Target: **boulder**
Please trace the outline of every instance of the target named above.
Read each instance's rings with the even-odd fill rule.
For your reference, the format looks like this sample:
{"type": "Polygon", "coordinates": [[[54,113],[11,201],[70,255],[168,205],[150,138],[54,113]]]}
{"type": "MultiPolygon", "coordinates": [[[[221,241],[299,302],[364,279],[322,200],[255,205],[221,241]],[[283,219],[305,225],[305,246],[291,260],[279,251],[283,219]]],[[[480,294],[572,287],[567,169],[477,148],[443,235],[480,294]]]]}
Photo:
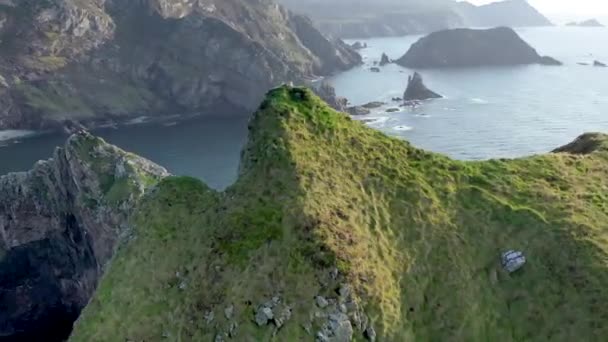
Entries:
{"type": "Polygon", "coordinates": [[[388,113],[398,112],[401,110],[398,108],[390,108],[385,111],[388,113]]]}
{"type": "Polygon", "coordinates": [[[423,81],[422,77],[419,73],[415,72],[413,75],[408,77],[408,85],[403,97],[403,100],[407,102],[419,100],[424,100],[436,98],[442,98],[442,96],[434,92],[427,88],[423,81]]]}
{"type": "Polygon", "coordinates": [[[371,113],[372,112],[368,109],[361,106],[353,106],[347,108],[347,113],[349,113],[351,115],[356,116],[367,115],[371,113]]]}
{"type": "Polygon", "coordinates": [[[384,52],[381,57],[381,59],[379,63],[380,66],[384,66],[393,62],[391,60],[384,52]]]}
{"type": "Polygon", "coordinates": [[[361,106],[364,108],[369,109],[373,109],[378,108],[384,105],[386,103],[378,101],[375,101],[367,103],[361,106]]]}
{"type": "Polygon", "coordinates": [[[381,71],[380,68],[376,67],[372,67],[371,66],[370,71],[373,72],[379,73],[381,71]]]}
{"type": "Polygon", "coordinates": [[[505,27],[484,30],[472,29],[458,29],[438,31],[422,38],[412,45],[406,54],[395,62],[399,65],[410,68],[466,67],[522,65],[529,64],[560,65],[560,62],[550,57],[539,55],[536,50],[522,39],[518,35],[513,29],[505,27]]]}

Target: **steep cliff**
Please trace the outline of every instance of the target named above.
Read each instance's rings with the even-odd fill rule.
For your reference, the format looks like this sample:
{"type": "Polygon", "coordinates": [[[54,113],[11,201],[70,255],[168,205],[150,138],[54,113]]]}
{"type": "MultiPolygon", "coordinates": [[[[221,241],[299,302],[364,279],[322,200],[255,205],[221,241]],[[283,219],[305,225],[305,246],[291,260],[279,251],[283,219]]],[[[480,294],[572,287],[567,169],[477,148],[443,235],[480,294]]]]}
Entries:
{"type": "Polygon", "coordinates": [[[131,115],[156,115],[180,113],[238,112],[255,107],[267,89],[282,83],[292,81],[299,83],[313,77],[348,68],[360,62],[360,56],[340,41],[335,41],[320,34],[307,19],[291,13],[268,0],[141,0],[127,1],[105,0],[24,0],[0,2],[0,101],[0,128],[53,128],[68,120],[92,123],[118,119],[131,115]]]}
{"type": "Polygon", "coordinates": [[[251,122],[250,140],[244,151],[239,181],[222,194],[191,178],[167,178],[145,199],[133,217],[135,239],[118,252],[92,301],[77,323],[71,341],[365,341],[494,341],[517,340],[535,341],[602,340],[608,332],[607,292],[608,214],[606,207],[608,164],[607,136],[597,135],[580,141],[595,141],[583,154],[557,153],[512,160],[461,162],[415,148],[402,140],[390,138],[330,109],[308,90],[284,87],[271,92],[251,122]],[[529,261],[517,273],[508,273],[501,264],[501,254],[512,249],[523,251],[529,261]]]}
{"type": "Polygon", "coordinates": [[[68,336],[74,321],[91,296],[107,262],[113,255],[119,238],[128,238],[131,232],[127,219],[139,199],[149,187],[168,175],[164,169],[134,155],[125,152],[85,133],[70,137],[64,148],[57,149],[52,160],[38,162],[30,172],[16,173],[0,177],[0,307],[0,341],[58,341],[68,336]]]}

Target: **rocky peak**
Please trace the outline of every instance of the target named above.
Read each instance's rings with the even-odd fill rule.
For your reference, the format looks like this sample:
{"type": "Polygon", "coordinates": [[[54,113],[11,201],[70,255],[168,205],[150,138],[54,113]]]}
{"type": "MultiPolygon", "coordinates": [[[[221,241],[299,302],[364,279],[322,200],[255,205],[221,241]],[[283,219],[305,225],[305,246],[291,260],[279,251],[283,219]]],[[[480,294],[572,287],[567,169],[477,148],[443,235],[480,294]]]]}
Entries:
{"type": "Polygon", "coordinates": [[[422,76],[416,71],[413,75],[408,77],[408,83],[406,91],[405,91],[403,100],[407,102],[410,101],[423,100],[435,98],[442,98],[442,96],[434,92],[427,88],[423,81],[422,76]]]}
{"type": "Polygon", "coordinates": [[[56,150],[52,159],[38,162],[31,171],[0,176],[0,303],[3,308],[0,312],[0,337],[18,340],[35,340],[58,341],[67,336],[72,323],[89,299],[106,264],[113,254],[119,240],[130,235],[128,217],[146,190],[168,174],[165,169],[144,159],[121,150],[84,131],[70,137],[64,147],[56,150]]]}

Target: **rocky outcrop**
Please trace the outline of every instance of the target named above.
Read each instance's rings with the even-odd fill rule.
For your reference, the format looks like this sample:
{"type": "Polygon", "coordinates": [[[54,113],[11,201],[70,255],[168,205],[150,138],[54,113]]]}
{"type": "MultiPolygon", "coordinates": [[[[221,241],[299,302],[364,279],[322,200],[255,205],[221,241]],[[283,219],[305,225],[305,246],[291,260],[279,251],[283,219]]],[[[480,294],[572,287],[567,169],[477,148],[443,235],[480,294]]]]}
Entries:
{"type": "Polygon", "coordinates": [[[585,21],[579,22],[571,22],[566,24],[566,26],[588,27],[603,27],[605,26],[596,19],[590,19],[585,21]]]}
{"type": "Polygon", "coordinates": [[[457,12],[461,14],[465,20],[467,27],[494,27],[498,26],[519,27],[553,26],[550,20],[532,6],[525,0],[503,0],[477,6],[465,1],[455,3],[457,12]]]}
{"type": "Polygon", "coordinates": [[[128,217],[140,198],[151,185],[168,174],[166,170],[140,157],[130,154],[86,133],[80,133],[71,137],[63,148],[57,149],[52,160],[38,162],[30,172],[15,173],[0,177],[0,308],[0,339],[19,341],[62,341],[71,331],[72,324],[93,293],[106,264],[113,254],[119,240],[128,239],[130,232],[128,217]]]}
{"type": "Polygon", "coordinates": [[[381,57],[381,59],[379,63],[380,66],[384,66],[393,62],[392,61],[386,54],[387,53],[383,53],[381,57]]]}
{"type": "Polygon", "coordinates": [[[600,133],[587,133],[578,137],[572,142],[568,144],[558,148],[553,151],[553,153],[565,153],[581,155],[587,155],[596,152],[601,151],[608,152],[608,135],[600,133]]]}
{"type": "Polygon", "coordinates": [[[327,82],[322,82],[318,87],[312,88],[315,92],[320,98],[326,102],[333,108],[341,112],[347,112],[348,102],[347,98],[337,96],[335,89],[332,85],[327,82]]]}
{"type": "Polygon", "coordinates": [[[410,68],[464,67],[517,65],[528,64],[561,65],[560,62],[550,57],[539,55],[536,50],[518,36],[514,29],[503,27],[485,30],[461,29],[439,31],[422,38],[412,45],[408,52],[395,63],[410,68]]]}
{"type": "Polygon", "coordinates": [[[593,62],[593,66],[598,67],[606,67],[608,66],[604,63],[596,60],[593,62]]]}
{"type": "Polygon", "coordinates": [[[360,62],[360,56],[344,43],[327,37],[320,33],[307,18],[292,13],[266,0],[163,0],[129,1],[103,0],[53,0],[43,1],[26,0],[0,4],[0,49],[4,52],[0,57],[0,74],[4,81],[0,87],[0,128],[61,129],[65,120],[91,125],[109,120],[121,120],[138,113],[160,116],[174,112],[189,113],[247,112],[255,108],[267,89],[289,81],[303,83],[314,77],[350,68],[360,62]]]}
{"type": "Polygon", "coordinates": [[[408,77],[408,83],[407,88],[402,99],[406,102],[420,100],[424,100],[436,98],[442,98],[442,96],[434,92],[427,88],[423,81],[422,77],[419,73],[415,72],[413,75],[408,77]]]}

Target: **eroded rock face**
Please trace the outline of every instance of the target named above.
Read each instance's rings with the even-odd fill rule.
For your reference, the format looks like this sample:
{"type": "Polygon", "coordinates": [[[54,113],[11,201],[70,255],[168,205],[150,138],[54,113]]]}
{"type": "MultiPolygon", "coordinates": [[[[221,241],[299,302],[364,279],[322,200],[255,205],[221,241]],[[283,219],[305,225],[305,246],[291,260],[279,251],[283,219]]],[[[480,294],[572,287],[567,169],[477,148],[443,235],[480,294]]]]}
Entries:
{"type": "Polygon", "coordinates": [[[326,82],[322,82],[320,86],[314,89],[315,93],[322,99],[330,105],[334,109],[345,113],[348,109],[348,101],[346,98],[337,96],[335,89],[332,85],[326,82]]]}
{"type": "Polygon", "coordinates": [[[0,6],[0,49],[5,52],[0,57],[0,72],[7,85],[0,88],[0,128],[18,128],[51,129],[60,128],[65,120],[77,121],[92,126],[109,118],[118,119],[143,112],[154,116],[177,112],[187,113],[200,112],[248,112],[254,109],[268,89],[288,81],[302,83],[309,78],[349,68],[361,61],[360,56],[344,43],[327,37],[320,33],[307,18],[290,13],[282,7],[265,0],[144,0],[131,1],[103,0],[53,0],[43,1],[25,0],[8,6],[0,6]]]}
{"type": "Polygon", "coordinates": [[[424,100],[436,98],[442,98],[442,96],[434,92],[427,88],[423,81],[422,77],[419,73],[415,72],[413,76],[408,76],[408,85],[406,90],[404,94],[403,100],[406,101],[424,100]]]}
{"type": "Polygon", "coordinates": [[[468,29],[459,29],[439,31],[422,38],[414,44],[405,55],[395,62],[401,65],[410,68],[464,67],[517,65],[532,64],[559,65],[559,61],[549,57],[539,55],[536,50],[518,36],[513,29],[505,27],[484,30],[468,29]]]}
{"type": "Polygon", "coordinates": [[[59,341],[68,336],[74,321],[91,296],[106,263],[111,257],[119,239],[129,235],[128,215],[148,187],[168,174],[166,170],[142,158],[129,154],[86,133],[80,133],[71,137],[64,147],[56,150],[52,160],[38,162],[30,172],[15,173],[0,177],[0,307],[0,339],[10,339],[18,341],[59,341]]]}

